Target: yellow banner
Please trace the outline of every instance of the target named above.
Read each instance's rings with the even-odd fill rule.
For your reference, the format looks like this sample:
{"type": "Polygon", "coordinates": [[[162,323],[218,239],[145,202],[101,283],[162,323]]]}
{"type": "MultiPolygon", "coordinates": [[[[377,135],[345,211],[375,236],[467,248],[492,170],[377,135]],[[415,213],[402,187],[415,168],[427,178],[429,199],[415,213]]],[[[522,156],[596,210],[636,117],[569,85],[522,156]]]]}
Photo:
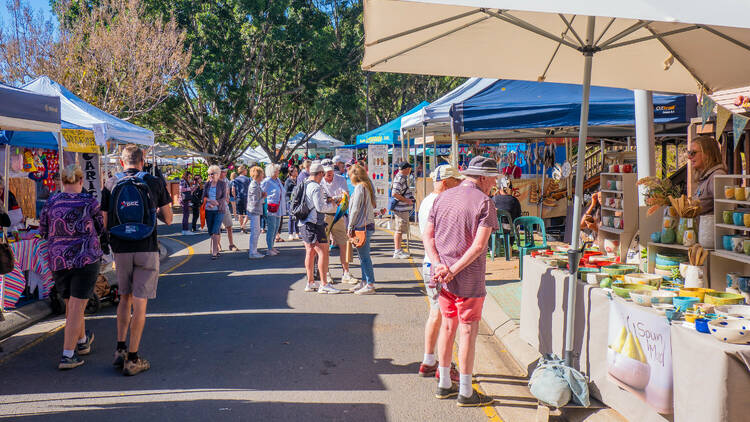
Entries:
{"type": "Polygon", "coordinates": [[[96,145],[93,131],[80,129],[62,129],[62,134],[67,143],[66,151],[84,153],[100,153],[99,145],[96,145]]]}
{"type": "Polygon", "coordinates": [[[722,134],[732,114],[729,110],[721,106],[717,106],[717,115],[715,133],[715,139],[720,140],[722,134]]]}

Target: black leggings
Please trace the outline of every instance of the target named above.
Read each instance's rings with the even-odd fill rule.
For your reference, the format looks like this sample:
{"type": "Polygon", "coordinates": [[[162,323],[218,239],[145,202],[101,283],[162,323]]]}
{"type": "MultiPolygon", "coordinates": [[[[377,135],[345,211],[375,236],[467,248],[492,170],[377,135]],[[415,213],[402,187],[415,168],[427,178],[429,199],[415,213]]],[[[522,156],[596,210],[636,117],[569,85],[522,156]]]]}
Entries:
{"type": "Polygon", "coordinates": [[[193,205],[192,208],[192,214],[193,212],[192,219],[192,227],[193,231],[197,231],[197,222],[199,221],[200,215],[200,205],[198,206],[193,205]]]}

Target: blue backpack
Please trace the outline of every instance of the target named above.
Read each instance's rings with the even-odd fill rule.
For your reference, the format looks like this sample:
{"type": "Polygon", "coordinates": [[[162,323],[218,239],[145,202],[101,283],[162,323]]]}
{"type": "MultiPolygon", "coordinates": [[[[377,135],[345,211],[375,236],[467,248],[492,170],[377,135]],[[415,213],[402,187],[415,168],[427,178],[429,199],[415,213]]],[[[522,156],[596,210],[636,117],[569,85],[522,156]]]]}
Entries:
{"type": "Polygon", "coordinates": [[[109,208],[113,215],[113,225],[109,230],[111,235],[123,240],[134,241],[146,239],[152,234],[156,226],[156,207],[150,196],[150,190],[144,179],[148,173],[141,171],[134,175],[129,175],[121,172],[116,175],[117,181],[112,191],[109,208]]]}

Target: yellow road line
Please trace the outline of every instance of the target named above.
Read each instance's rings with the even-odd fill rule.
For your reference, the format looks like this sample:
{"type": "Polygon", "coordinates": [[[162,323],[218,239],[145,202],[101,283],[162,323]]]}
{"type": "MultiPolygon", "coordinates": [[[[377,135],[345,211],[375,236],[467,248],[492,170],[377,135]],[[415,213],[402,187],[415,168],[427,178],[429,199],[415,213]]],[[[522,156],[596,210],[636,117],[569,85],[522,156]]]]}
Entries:
{"type": "MultiPolygon", "coordinates": [[[[493,406],[482,406],[483,411],[491,422],[503,422],[501,418],[493,406]]],[[[408,260],[413,270],[416,279],[423,288],[427,288],[425,287],[421,272],[418,269],[414,261],[412,256],[410,254],[408,260]]],[[[484,394],[484,392],[475,380],[472,384],[475,389],[484,394]]],[[[456,362],[458,361],[457,350],[454,347],[453,353],[453,357],[456,362]]],[[[395,234],[391,231],[383,228],[378,228],[379,230],[384,231],[391,234],[395,234]]],[[[429,300],[425,295],[424,300],[429,304],[429,300]]]]}
{"type": "MultiPolygon", "coordinates": [[[[65,321],[61,325],[39,336],[39,337],[4,357],[0,358],[0,365],[2,365],[12,358],[37,345],[65,328],[65,321]]],[[[187,248],[188,254],[182,261],[160,274],[160,276],[166,275],[188,262],[194,254],[194,249],[188,244],[180,240],[170,238],[170,239],[183,245],[187,248]]]]}

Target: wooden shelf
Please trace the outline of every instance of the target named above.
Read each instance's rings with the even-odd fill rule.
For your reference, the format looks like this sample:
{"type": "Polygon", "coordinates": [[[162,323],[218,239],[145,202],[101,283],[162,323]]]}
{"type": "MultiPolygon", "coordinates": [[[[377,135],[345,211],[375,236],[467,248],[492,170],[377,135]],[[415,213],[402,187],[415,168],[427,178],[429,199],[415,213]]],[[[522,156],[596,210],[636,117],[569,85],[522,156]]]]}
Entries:
{"type": "Polygon", "coordinates": [[[745,205],[749,207],[750,207],[750,201],[740,201],[732,199],[715,199],[715,202],[720,203],[724,203],[741,205],[745,205]]]}
{"type": "Polygon", "coordinates": [[[602,206],[601,209],[604,210],[617,212],[621,212],[625,211],[623,209],[607,207],[602,206]]]}
{"type": "Polygon", "coordinates": [[[600,231],[603,231],[615,234],[622,234],[624,233],[624,229],[619,229],[611,227],[601,225],[599,228],[600,231]]]}
{"type": "Polygon", "coordinates": [[[725,250],[716,250],[711,252],[712,255],[723,258],[744,263],[746,264],[750,264],[750,255],[740,254],[741,253],[732,252],[725,250]]]}
{"type": "Polygon", "coordinates": [[[719,223],[715,223],[715,226],[718,227],[743,231],[750,232],[750,227],[740,226],[729,224],[719,223]]]}
{"type": "Polygon", "coordinates": [[[650,242],[646,245],[650,247],[652,246],[654,247],[661,248],[679,250],[689,250],[690,247],[687,247],[683,245],[679,244],[670,244],[658,243],[650,242]]]}
{"type": "Polygon", "coordinates": [[[602,189],[601,192],[604,193],[622,194],[623,194],[623,191],[619,190],[606,190],[602,189]]]}

